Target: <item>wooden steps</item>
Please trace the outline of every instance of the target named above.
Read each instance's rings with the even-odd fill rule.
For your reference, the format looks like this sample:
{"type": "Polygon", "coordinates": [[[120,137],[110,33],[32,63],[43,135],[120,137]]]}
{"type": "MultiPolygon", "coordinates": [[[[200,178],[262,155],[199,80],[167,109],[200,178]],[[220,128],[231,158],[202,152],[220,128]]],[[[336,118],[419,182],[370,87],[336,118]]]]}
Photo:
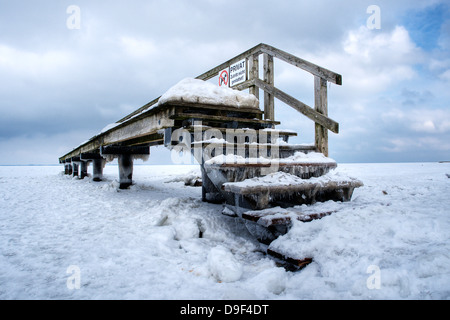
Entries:
{"type": "Polygon", "coordinates": [[[308,222],[319,219],[332,214],[336,211],[332,211],[319,212],[307,213],[303,212],[299,209],[291,208],[286,209],[278,207],[279,208],[272,208],[263,210],[249,211],[242,213],[241,217],[244,219],[255,222],[265,227],[269,227],[277,225],[284,225],[289,226],[294,219],[298,221],[304,222],[308,222]]]}
{"type": "Polygon", "coordinates": [[[309,264],[313,262],[313,258],[305,258],[301,259],[293,258],[275,251],[270,248],[267,249],[267,254],[271,256],[277,260],[279,260],[280,265],[284,266],[287,269],[291,271],[296,271],[301,269],[305,267],[309,264]]]}
{"type": "MultiPolygon", "coordinates": [[[[256,124],[262,127],[271,127],[275,125],[279,125],[280,123],[279,121],[269,120],[262,120],[255,118],[245,118],[213,115],[209,115],[201,113],[178,113],[170,117],[170,118],[174,120],[191,120],[192,125],[196,121],[202,121],[208,124],[217,123],[236,123],[236,122],[247,125],[254,125],[256,124]]],[[[234,128],[234,127],[238,128],[238,125],[230,125],[229,128],[234,128]]]]}

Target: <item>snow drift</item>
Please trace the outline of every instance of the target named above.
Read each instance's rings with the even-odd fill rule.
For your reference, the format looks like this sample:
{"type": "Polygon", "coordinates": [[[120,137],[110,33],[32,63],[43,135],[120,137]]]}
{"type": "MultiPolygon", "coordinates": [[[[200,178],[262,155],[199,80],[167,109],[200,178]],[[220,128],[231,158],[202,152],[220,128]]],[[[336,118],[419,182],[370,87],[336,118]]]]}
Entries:
{"type": "Polygon", "coordinates": [[[305,223],[296,222],[290,231],[270,244],[273,249],[286,250],[299,257],[312,256],[313,262],[298,272],[287,271],[265,254],[265,249],[248,232],[241,220],[221,214],[223,206],[201,202],[201,189],[184,184],[185,179],[200,168],[192,166],[153,166],[135,165],[134,170],[134,185],[128,190],[118,190],[116,165],[105,166],[105,181],[93,182],[91,178],[80,179],[62,175],[62,167],[0,167],[0,299],[392,299],[450,299],[450,197],[449,164],[427,163],[397,164],[340,164],[336,170],[338,174],[354,176],[363,181],[364,186],[355,190],[352,201],[344,203],[330,201],[316,204],[323,210],[336,212],[319,220],[305,223]],[[68,279],[74,275],[71,266],[79,267],[79,290],[68,286],[68,279]],[[380,287],[372,287],[370,281],[376,276],[380,287]]]}

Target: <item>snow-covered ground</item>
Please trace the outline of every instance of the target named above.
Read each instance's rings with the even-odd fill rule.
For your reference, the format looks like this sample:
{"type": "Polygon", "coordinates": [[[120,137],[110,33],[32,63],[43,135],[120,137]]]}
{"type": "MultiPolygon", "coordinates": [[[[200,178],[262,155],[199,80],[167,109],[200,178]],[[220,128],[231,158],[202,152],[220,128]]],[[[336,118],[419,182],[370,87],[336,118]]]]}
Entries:
{"type": "Polygon", "coordinates": [[[364,186],[355,190],[351,202],[317,204],[324,209],[339,209],[336,213],[313,222],[295,223],[290,232],[274,241],[270,246],[299,256],[312,257],[313,262],[298,272],[287,271],[268,257],[247,231],[242,221],[222,214],[222,206],[201,202],[201,187],[184,186],[184,179],[199,174],[199,166],[135,166],[133,179],[136,183],[128,190],[118,190],[117,166],[105,166],[105,182],[94,182],[89,178],[81,180],[62,174],[62,166],[0,167],[0,299],[450,299],[450,177],[450,163],[398,163],[394,164],[339,164],[337,170],[364,181],[364,186]]]}

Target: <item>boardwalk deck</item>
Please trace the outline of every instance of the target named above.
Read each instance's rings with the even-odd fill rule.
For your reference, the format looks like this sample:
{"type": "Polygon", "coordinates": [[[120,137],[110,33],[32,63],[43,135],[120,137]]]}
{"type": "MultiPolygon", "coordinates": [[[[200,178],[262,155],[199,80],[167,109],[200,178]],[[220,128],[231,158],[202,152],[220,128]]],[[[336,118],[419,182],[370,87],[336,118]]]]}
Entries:
{"type": "MultiPolygon", "coordinates": [[[[160,97],[155,99],[113,124],[109,125],[96,135],[59,158],[60,163],[65,165],[65,173],[84,178],[87,174],[88,163],[93,162],[94,181],[100,181],[105,162],[118,158],[120,188],[127,188],[132,184],[133,160],[137,158],[148,159],[151,146],[162,145],[173,150],[189,150],[200,165],[202,173],[202,197],[204,201],[222,203],[235,208],[235,214],[260,228],[277,229],[277,233],[294,219],[302,221],[323,217],[329,213],[267,215],[265,209],[276,206],[290,207],[300,204],[312,204],[318,201],[349,201],[354,189],[363,184],[358,180],[315,180],[337,167],[336,161],[328,158],[328,131],[339,133],[339,124],[328,116],[327,82],[342,85],[342,77],[338,74],[265,44],[260,44],[193,79],[184,79],[160,97]],[[312,74],[314,78],[314,108],[309,106],[275,87],[274,70],[274,58],[284,61],[312,74]],[[274,128],[281,123],[275,120],[275,98],[281,101],[315,122],[315,140],[313,145],[289,145],[289,138],[298,134],[293,131],[274,128]],[[243,59],[247,73],[244,81],[233,88],[222,88],[207,82],[225,68],[243,59]],[[264,111],[259,109],[259,89],[264,91],[264,111]],[[263,79],[259,78],[259,55],[263,55],[263,79]],[[283,179],[280,175],[289,175],[295,178],[286,184],[276,182],[283,179]],[[271,183],[264,183],[265,178],[272,179],[271,183]],[[248,94],[240,92],[246,89],[250,90],[248,94]]],[[[310,263],[311,257],[292,261],[297,267],[310,263]]],[[[268,253],[278,258],[283,256],[274,251],[268,253]]]]}

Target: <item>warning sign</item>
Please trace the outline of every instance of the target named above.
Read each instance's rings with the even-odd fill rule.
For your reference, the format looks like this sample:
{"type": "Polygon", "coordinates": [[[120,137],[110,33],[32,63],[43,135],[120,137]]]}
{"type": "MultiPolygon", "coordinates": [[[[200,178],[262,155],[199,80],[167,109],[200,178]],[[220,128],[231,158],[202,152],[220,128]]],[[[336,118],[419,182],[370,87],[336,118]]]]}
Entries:
{"type": "Polygon", "coordinates": [[[247,68],[246,59],[244,59],[235,63],[224,69],[219,72],[219,86],[227,86],[232,87],[241,83],[247,80],[247,68]]]}
{"type": "Polygon", "coordinates": [[[229,86],[229,68],[228,68],[221,70],[219,73],[219,86],[229,86]]]}
{"type": "Polygon", "coordinates": [[[232,87],[236,85],[246,81],[247,75],[246,59],[242,60],[231,65],[230,64],[229,71],[229,77],[230,87],[232,87]]]}

